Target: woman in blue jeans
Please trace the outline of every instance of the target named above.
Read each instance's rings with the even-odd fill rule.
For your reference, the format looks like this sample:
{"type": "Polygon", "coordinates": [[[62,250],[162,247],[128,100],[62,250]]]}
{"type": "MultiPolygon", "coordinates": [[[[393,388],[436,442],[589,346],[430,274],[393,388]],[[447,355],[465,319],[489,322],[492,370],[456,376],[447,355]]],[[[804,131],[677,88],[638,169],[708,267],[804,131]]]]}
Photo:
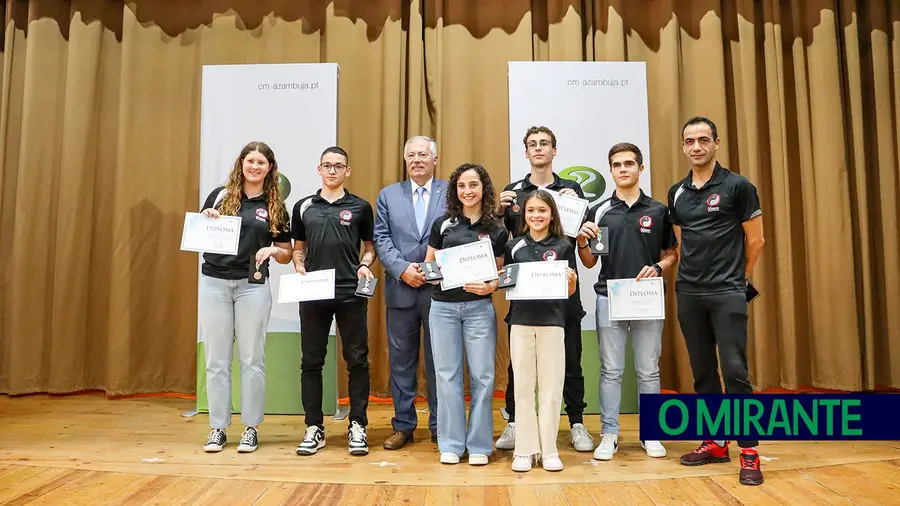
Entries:
{"type": "Polygon", "coordinates": [[[289,232],[289,215],[279,194],[277,165],[272,148],[261,142],[251,142],[243,148],[231,171],[226,185],[215,189],[208,196],[202,208],[202,214],[213,220],[226,216],[239,216],[241,223],[237,255],[204,253],[199,290],[199,338],[204,346],[209,412],[210,432],[204,448],[205,452],[220,452],[226,444],[226,429],[231,423],[231,367],[235,339],[237,343],[240,364],[242,420],[245,427],[236,451],[244,453],[256,451],[258,444],[258,425],[263,421],[265,394],[265,352],[266,332],[272,304],[271,290],[267,280],[269,257],[284,265],[291,261],[292,249],[289,232]]]}
{"type": "MultiPolygon", "coordinates": [[[[498,280],[487,282],[472,282],[458,288],[443,290],[438,286],[433,287],[429,320],[438,399],[437,420],[440,461],[445,464],[456,464],[467,451],[470,465],[486,465],[493,446],[492,400],[494,388],[494,369],[496,342],[496,315],[490,295],[497,290],[498,280]],[[470,382],[471,396],[469,421],[466,425],[463,359],[464,349],[470,382]]],[[[481,165],[463,164],[451,175],[447,197],[446,214],[434,221],[425,261],[435,261],[436,251],[484,240],[489,241],[498,270],[502,265],[503,250],[509,234],[496,214],[496,194],[488,173],[481,165]]]]}

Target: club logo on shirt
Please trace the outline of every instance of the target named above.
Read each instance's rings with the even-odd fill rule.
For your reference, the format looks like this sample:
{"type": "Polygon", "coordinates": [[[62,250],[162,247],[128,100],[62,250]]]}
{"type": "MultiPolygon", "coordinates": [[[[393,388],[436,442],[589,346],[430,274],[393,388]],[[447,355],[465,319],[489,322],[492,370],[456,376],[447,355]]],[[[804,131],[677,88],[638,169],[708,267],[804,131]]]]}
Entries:
{"type": "Polygon", "coordinates": [[[256,210],[255,215],[256,213],[256,219],[260,221],[265,222],[268,218],[268,213],[266,209],[261,208],[256,210]]]}
{"type": "Polygon", "coordinates": [[[478,234],[478,240],[482,241],[483,240],[488,240],[490,239],[490,235],[488,233],[484,232],[478,234]]]}
{"type": "Polygon", "coordinates": [[[543,255],[544,262],[545,261],[555,261],[557,258],[557,254],[556,252],[552,250],[547,250],[543,255]]]}
{"type": "Polygon", "coordinates": [[[640,232],[650,234],[653,221],[652,216],[645,215],[640,217],[639,222],[640,227],[640,232]]]}
{"type": "Polygon", "coordinates": [[[341,220],[340,223],[342,225],[349,226],[352,218],[352,212],[346,209],[341,211],[339,215],[341,220]]]}
{"type": "Polygon", "coordinates": [[[719,205],[721,201],[721,196],[717,193],[713,193],[707,197],[706,201],[707,207],[707,212],[719,211],[719,205]]]}

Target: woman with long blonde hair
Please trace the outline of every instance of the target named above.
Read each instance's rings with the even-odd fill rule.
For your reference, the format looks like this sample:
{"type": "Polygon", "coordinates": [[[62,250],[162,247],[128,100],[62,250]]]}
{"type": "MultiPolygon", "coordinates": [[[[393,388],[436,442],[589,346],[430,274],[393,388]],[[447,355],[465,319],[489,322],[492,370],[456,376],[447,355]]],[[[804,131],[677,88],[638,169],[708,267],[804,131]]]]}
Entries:
{"type": "Polygon", "coordinates": [[[199,305],[200,339],[204,346],[209,410],[210,432],[203,451],[216,452],[223,450],[227,440],[225,430],[231,423],[231,368],[234,342],[237,342],[241,375],[241,418],[245,426],[237,450],[243,453],[256,451],[258,444],[258,425],[263,421],[265,394],[265,351],[266,333],[272,305],[271,289],[268,283],[268,266],[270,257],[282,265],[290,262],[292,249],[289,232],[289,215],[278,190],[278,168],[272,148],[262,142],[251,142],[242,149],[230,173],[227,184],[212,191],[203,205],[202,214],[213,220],[223,216],[240,216],[241,225],[237,255],[204,253],[199,290],[199,305]]]}

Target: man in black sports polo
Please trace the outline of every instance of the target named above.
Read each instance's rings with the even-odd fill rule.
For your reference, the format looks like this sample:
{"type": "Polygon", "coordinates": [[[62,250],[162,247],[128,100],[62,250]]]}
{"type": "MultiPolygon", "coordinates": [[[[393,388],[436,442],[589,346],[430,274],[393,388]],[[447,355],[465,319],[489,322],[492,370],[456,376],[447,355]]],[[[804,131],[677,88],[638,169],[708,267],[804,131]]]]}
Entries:
{"type": "Polygon", "coordinates": [[[367,299],[354,295],[360,278],[374,278],[370,269],[376,258],[373,240],[374,216],[369,202],[344,190],[344,182],[351,170],[347,153],[339,147],[329,147],[321,156],[318,170],[323,182],[322,188],[314,194],[297,202],[292,210],[291,235],[294,240],[293,264],[298,273],[335,268],[335,299],[300,302],[300,315],[302,359],[302,394],[307,430],[296,451],[297,455],[312,455],[325,445],[322,405],[322,374],[332,319],[336,319],[349,376],[350,422],[348,434],[349,452],[353,455],[364,455],[368,453],[366,429],[369,380],[367,321],[367,299]],[[360,259],[361,244],[365,250],[360,259]]]}
{"type": "MultiPolygon", "coordinates": [[[[691,166],[688,175],[668,191],[668,207],[680,250],[681,261],[676,284],[679,323],[687,345],[696,392],[706,394],[722,393],[718,371],[717,346],[727,394],[752,394],[746,356],[748,305],[747,299],[748,281],[764,245],[762,213],[756,188],[744,177],[721,166],[714,158],[720,142],[715,124],[706,117],[694,117],[683,126],[683,150],[691,166]]],[[[682,465],[697,465],[729,461],[728,441],[704,441],[698,449],[681,457],[682,465]]],[[[757,485],[763,482],[755,441],[739,441],[741,466],[740,484],[757,485]]]]}
{"type": "MultiPolygon", "coordinates": [[[[528,129],[524,138],[525,154],[531,165],[530,174],[521,180],[508,184],[500,195],[499,204],[504,215],[504,223],[512,238],[521,237],[524,223],[522,206],[527,195],[538,188],[544,188],[568,195],[585,198],[582,188],[576,182],[561,178],[553,172],[552,162],[557,152],[555,134],[545,126],[535,126],[528,129]]],[[[576,451],[589,452],[594,450],[593,439],[583,424],[583,412],[586,407],[584,400],[584,378],[581,365],[582,351],[581,320],[586,314],[582,307],[579,280],[574,294],[566,301],[565,350],[565,375],[563,397],[570,426],[570,441],[576,451]]],[[[515,448],[515,403],[513,373],[511,363],[508,368],[508,384],[505,397],[507,411],[509,415],[509,423],[495,444],[496,449],[511,450],[515,448]]],[[[570,268],[577,271],[577,265],[573,257],[570,262],[570,268]]],[[[576,241],[570,238],[574,250],[576,241]]]]}

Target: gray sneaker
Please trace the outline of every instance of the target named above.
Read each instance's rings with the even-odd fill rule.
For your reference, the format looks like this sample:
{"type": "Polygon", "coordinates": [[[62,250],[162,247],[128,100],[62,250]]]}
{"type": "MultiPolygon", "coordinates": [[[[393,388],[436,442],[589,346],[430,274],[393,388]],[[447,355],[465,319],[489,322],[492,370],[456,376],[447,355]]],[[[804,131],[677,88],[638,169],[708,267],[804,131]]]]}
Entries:
{"type": "Polygon", "coordinates": [[[582,423],[576,423],[571,428],[570,434],[571,442],[576,451],[583,452],[590,452],[594,450],[594,443],[592,437],[582,423]]]}
{"type": "Polygon", "coordinates": [[[495,443],[495,447],[500,450],[515,450],[515,422],[512,422],[507,425],[502,434],[495,443]]]}

